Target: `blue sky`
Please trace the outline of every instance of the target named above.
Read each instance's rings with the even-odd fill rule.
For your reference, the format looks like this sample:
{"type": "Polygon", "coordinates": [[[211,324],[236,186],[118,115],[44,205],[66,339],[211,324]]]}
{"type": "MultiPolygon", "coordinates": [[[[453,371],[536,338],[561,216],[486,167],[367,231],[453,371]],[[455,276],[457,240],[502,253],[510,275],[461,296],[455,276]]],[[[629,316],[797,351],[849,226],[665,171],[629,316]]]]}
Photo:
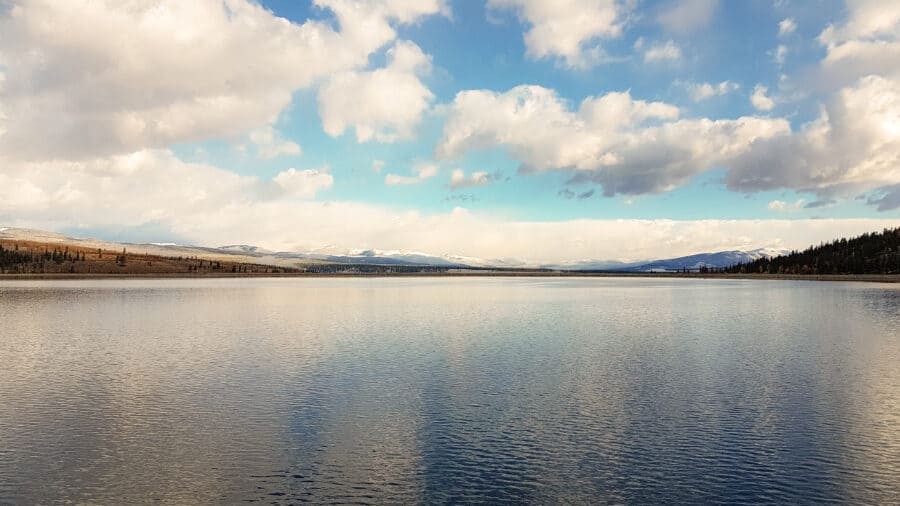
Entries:
{"type": "Polygon", "coordinates": [[[0,100],[0,224],[40,227],[107,238],[205,243],[252,242],[277,249],[413,249],[436,253],[562,260],[586,258],[641,258],[722,248],[789,247],[900,222],[900,7],[875,0],[738,2],[710,0],[490,0],[486,1],[204,0],[184,5],[174,1],[76,2],[13,1],[0,19],[0,100]]]}

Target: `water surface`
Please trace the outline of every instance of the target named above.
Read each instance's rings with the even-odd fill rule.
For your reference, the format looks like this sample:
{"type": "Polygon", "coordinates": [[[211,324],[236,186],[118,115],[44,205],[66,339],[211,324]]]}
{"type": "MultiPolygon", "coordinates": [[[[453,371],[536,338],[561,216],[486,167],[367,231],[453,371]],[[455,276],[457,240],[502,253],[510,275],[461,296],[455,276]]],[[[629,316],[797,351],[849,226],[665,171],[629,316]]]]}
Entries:
{"type": "Polygon", "coordinates": [[[39,281],[0,282],[0,503],[266,502],[530,502],[534,503],[785,502],[897,503],[900,497],[900,289],[880,284],[717,280],[484,278],[320,279],[39,281]]]}

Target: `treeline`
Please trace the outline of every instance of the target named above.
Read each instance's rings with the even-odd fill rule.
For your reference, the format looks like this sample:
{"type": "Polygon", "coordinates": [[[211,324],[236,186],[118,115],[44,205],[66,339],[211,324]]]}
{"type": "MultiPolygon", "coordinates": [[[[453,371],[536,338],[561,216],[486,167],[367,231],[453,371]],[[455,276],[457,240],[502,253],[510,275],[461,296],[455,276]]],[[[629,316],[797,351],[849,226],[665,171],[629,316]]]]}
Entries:
{"type": "Polygon", "coordinates": [[[128,251],[124,248],[119,252],[47,243],[2,241],[0,245],[0,274],[82,274],[97,275],[120,274],[126,275],[185,274],[193,276],[216,275],[252,275],[316,273],[361,273],[366,274],[389,273],[443,273],[449,271],[449,267],[441,266],[386,265],[334,263],[315,263],[293,267],[241,262],[224,259],[199,258],[195,256],[162,256],[128,251]]]}
{"type": "Polygon", "coordinates": [[[748,263],[740,263],[724,270],[729,273],[807,274],[900,274],[900,227],[892,229],[885,229],[879,233],[867,233],[851,239],[844,238],[808,248],[803,251],[794,251],[789,254],[771,258],[761,258],[748,263]]]}
{"type": "Polygon", "coordinates": [[[120,252],[56,244],[39,243],[31,241],[0,241],[0,274],[173,274],[184,273],[192,275],[223,274],[270,274],[299,272],[298,269],[268,265],[191,257],[172,257],[130,252],[123,248],[120,252]]]}
{"type": "MultiPolygon", "coordinates": [[[[49,248],[45,248],[43,252],[31,250],[20,250],[19,245],[15,244],[11,247],[5,247],[0,243],[0,273],[5,272],[23,272],[23,266],[33,266],[34,269],[44,269],[47,264],[55,264],[59,266],[65,263],[85,262],[85,256],[83,252],[76,252],[70,253],[68,246],[63,249],[55,248],[51,251],[49,248]]],[[[69,269],[74,271],[74,267],[69,269]]]]}
{"type": "Polygon", "coordinates": [[[0,244],[0,269],[7,269],[20,264],[32,262],[33,260],[33,255],[29,252],[20,252],[17,245],[12,249],[4,248],[2,244],[0,244]]]}

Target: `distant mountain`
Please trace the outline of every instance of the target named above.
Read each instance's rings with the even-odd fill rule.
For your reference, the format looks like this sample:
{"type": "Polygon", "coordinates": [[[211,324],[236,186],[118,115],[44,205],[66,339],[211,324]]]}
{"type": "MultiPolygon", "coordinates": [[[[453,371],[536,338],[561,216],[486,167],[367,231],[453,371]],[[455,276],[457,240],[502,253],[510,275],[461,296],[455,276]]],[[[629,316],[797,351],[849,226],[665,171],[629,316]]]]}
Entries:
{"type": "Polygon", "coordinates": [[[220,251],[229,252],[233,252],[245,254],[271,254],[272,252],[256,246],[246,245],[225,245],[215,249],[220,251]]]}
{"type": "Polygon", "coordinates": [[[429,255],[422,253],[390,252],[383,252],[376,250],[366,250],[361,252],[342,255],[330,255],[283,252],[276,255],[284,257],[302,257],[314,259],[324,262],[364,265],[410,265],[456,267],[466,267],[465,264],[448,260],[442,257],[429,255]]]}
{"type": "Polygon", "coordinates": [[[336,250],[332,248],[325,248],[310,252],[280,252],[272,254],[275,258],[288,259],[313,260],[318,262],[360,265],[370,265],[425,266],[455,268],[512,268],[529,267],[526,263],[516,259],[485,259],[456,255],[436,255],[420,252],[413,252],[401,250],[380,250],[376,249],[358,250],[336,250]]]}
{"type": "Polygon", "coordinates": [[[740,263],[750,262],[762,258],[767,258],[777,256],[789,252],[789,250],[772,248],[761,248],[749,251],[727,251],[712,253],[705,253],[650,262],[623,268],[618,270],[629,272],[676,272],[685,270],[692,271],[697,271],[704,267],[718,269],[728,267],[740,263]]]}
{"type": "Polygon", "coordinates": [[[0,238],[37,241],[46,243],[71,244],[79,247],[119,251],[125,248],[129,252],[164,256],[253,263],[290,268],[303,269],[311,265],[330,264],[396,267],[479,268],[537,268],[566,271],[655,272],[695,271],[704,267],[720,269],[737,264],[780,255],[789,251],[770,248],[765,248],[748,251],[730,251],[697,254],[683,257],[651,261],[625,262],[610,260],[584,260],[546,264],[536,264],[517,259],[487,259],[449,254],[441,255],[413,251],[368,249],[362,250],[345,250],[329,247],[307,252],[273,252],[257,246],[244,244],[235,244],[216,247],[207,247],[158,243],[141,244],[119,243],[89,239],[76,239],[55,233],[29,229],[1,228],[0,238]]]}
{"type": "Polygon", "coordinates": [[[129,252],[172,257],[188,257],[200,259],[254,263],[291,268],[301,268],[313,264],[345,264],[354,265],[462,268],[469,267],[526,267],[523,262],[507,259],[491,260],[451,255],[432,255],[427,253],[396,250],[339,250],[330,248],[309,252],[274,252],[254,245],[238,244],[215,247],[180,245],[169,243],[121,243],[101,240],[72,238],[58,233],[29,229],[2,227],[0,231],[0,239],[28,241],[55,244],[69,244],[79,247],[118,251],[124,248],[129,252]]]}
{"type": "Polygon", "coordinates": [[[579,260],[566,262],[546,264],[540,266],[541,268],[564,271],[621,271],[641,264],[645,262],[628,262],[605,260],[579,260]]]}
{"type": "Polygon", "coordinates": [[[571,262],[563,264],[548,265],[544,267],[561,270],[578,271],[640,272],[677,272],[685,270],[697,271],[704,267],[718,269],[728,267],[743,262],[749,262],[761,258],[776,256],[788,252],[788,250],[772,248],[761,248],[748,251],[742,251],[738,250],[696,254],[682,257],[650,261],[638,262],[596,261],[597,260],[571,262]]]}

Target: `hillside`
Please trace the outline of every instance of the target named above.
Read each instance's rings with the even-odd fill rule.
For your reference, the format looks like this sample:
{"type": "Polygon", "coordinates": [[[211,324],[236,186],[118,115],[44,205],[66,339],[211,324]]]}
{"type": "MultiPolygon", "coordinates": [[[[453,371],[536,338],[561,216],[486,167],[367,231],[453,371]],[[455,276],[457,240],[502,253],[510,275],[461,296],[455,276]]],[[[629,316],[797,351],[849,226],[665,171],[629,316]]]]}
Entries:
{"type": "Polygon", "coordinates": [[[218,276],[297,273],[326,274],[443,273],[454,272],[519,274],[529,272],[580,274],[604,273],[637,274],[645,273],[767,275],[801,276],[808,275],[900,275],[900,227],[851,239],[842,239],[810,248],[801,252],[765,248],[748,251],[729,251],[634,263],[588,261],[530,267],[506,259],[493,265],[480,259],[406,252],[374,250],[354,251],[346,255],[294,252],[274,252],[248,245],[232,245],[219,248],[156,243],[140,244],[106,242],[101,240],[72,238],[57,233],[26,229],[0,228],[0,274],[25,275],[209,275],[218,276]]]}
{"type": "Polygon", "coordinates": [[[115,243],[90,239],[71,238],[51,232],[23,229],[0,228],[0,274],[147,275],[207,275],[218,276],[297,273],[438,273],[447,271],[451,266],[407,263],[394,259],[370,258],[368,263],[355,262],[353,257],[341,258],[334,257],[314,258],[306,254],[275,253],[244,245],[215,248],[166,244],[141,244],[115,243]]]}
{"type": "Polygon", "coordinates": [[[879,233],[869,233],[850,239],[845,238],[811,247],[801,252],[794,251],[789,254],[768,258],[763,257],[750,262],[736,264],[724,270],[730,273],[808,274],[900,274],[900,227],[892,229],[886,229],[879,233]]]}
{"type": "Polygon", "coordinates": [[[75,245],[33,241],[20,241],[0,238],[0,274],[117,274],[140,275],[165,274],[192,274],[197,275],[230,273],[235,275],[265,273],[292,272],[296,269],[245,262],[207,259],[195,257],[176,256],[170,257],[146,253],[130,252],[125,247],[120,251],[97,248],[88,248],[75,245]]]}

